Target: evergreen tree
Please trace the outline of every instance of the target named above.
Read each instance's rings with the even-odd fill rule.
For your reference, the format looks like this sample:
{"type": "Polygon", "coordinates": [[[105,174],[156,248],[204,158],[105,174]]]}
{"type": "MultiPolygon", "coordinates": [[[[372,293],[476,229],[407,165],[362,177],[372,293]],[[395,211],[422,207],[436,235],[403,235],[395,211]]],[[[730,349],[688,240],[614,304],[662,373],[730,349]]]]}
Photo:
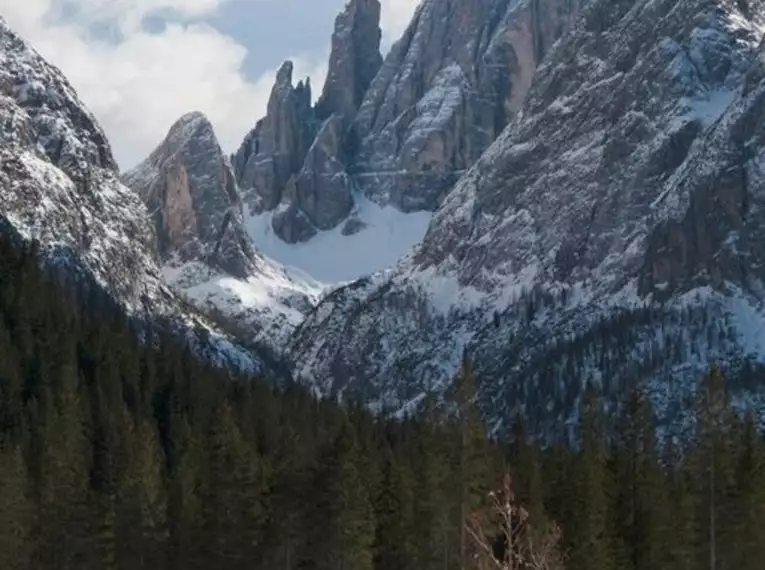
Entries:
{"type": "Polygon", "coordinates": [[[316,509],[311,518],[312,529],[308,529],[312,536],[311,551],[312,564],[319,570],[369,570],[373,568],[375,522],[373,509],[366,484],[361,475],[361,462],[359,446],[350,424],[346,419],[343,423],[324,457],[323,465],[319,466],[314,488],[317,494],[316,509]]]}
{"type": "Polygon", "coordinates": [[[571,570],[613,570],[615,566],[612,538],[609,527],[610,483],[607,471],[602,422],[598,405],[598,392],[591,383],[587,388],[583,398],[580,425],[580,450],[575,462],[572,485],[571,513],[568,521],[571,526],[563,532],[569,537],[569,545],[571,554],[570,565],[571,570]]]}
{"type": "Polygon", "coordinates": [[[459,535],[459,569],[466,570],[470,565],[470,560],[476,559],[470,550],[471,542],[468,537],[467,526],[471,517],[475,511],[486,507],[486,498],[488,491],[488,480],[486,448],[486,428],[482,422],[480,412],[477,406],[477,386],[472,361],[465,354],[454,387],[454,399],[456,404],[457,424],[456,481],[458,485],[458,495],[457,527],[459,535]]]}
{"type": "Polygon", "coordinates": [[[383,477],[381,495],[375,510],[377,525],[375,536],[375,562],[374,566],[376,570],[412,570],[416,568],[417,555],[416,534],[414,510],[414,484],[410,468],[400,459],[390,453],[383,467],[383,477]]]}
{"type": "Polygon", "coordinates": [[[765,446],[761,436],[757,431],[754,420],[750,415],[743,426],[741,448],[739,456],[730,525],[727,533],[731,538],[731,548],[730,567],[739,570],[752,570],[762,567],[765,556],[765,486],[765,446]]]}
{"type": "Polygon", "coordinates": [[[734,481],[733,474],[735,451],[733,447],[734,435],[734,417],[722,372],[717,365],[713,365],[700,384],[696,399],[695,410],[696,423],[694,437],[695,450],[691,457],[696,492],[699,500],[699,526],[703,531],[699,545],[700,564],[706,559],[708,570],[719,570],[728,566],[732,548],[721,549],[720,541],[723,522],[730,517],[728,497],[734,481]]]}
{"type": "Polygon", "coordinates": [[[638,386],[628,395],[617,429],[618,437],[614,460],[617,489],[615,500],[616,510],[616,522],[619,533],[619,543],[626,559],[620,566],[640,570],[652,570],[665,567],[667,563],[667,554],[671,545],[669,541],[671,513],[668,509],[669,493],[667,487],[667,480],[662,471],[656,447],[656,435],[653,428],[653,414],[649,400],[638,386]]]}
{"type": "Polygon", "coordinates": [[[31,487],[23,457],[20,449],[8,446],[0,443],[0,568],[11,570],[23,570],[32,568],[31,534],[33,529],[34,517],[34,511],[32,502],[29,497],[31,487]]]}
{"type": "Polygon", "coordinates": [[[167,544],[167,503],[163,461],[157,431],[145,420],[136,423],[126,414],[121,418],[125,425],[126,439],[125,443],[128,447],[128,461],[116,495],[116,518],[119,552],[119,558],[123,566],[138,570],[164,567],[165,558],[164,554],[167,544]]]}
{"type": "Polygon", "coordinates": [[[93,535],[96,523],[92,506],[89,485],[91,448],[87,439],[84,417],[84,405],[78,393],[78,375],[70,362],[60,371],[58,396],[54,397],[47,389],[43,394],[43,426],[39,465],[39,500],[37,556],[37,564],[58,569],[75,568],[94,555],[93,535]]]}
{"type": "Polygon", "coordinates": [[[453,521],[453,491],[452,448],[443,436],[447,427],[446,420],[431,396],[425,399],[423,410],[424,421],[417,432],[418,442],[415,453],[415,470],[416,476],[415,491],[415,526],[417,530],[417,565],[424,570],[446,570],[455,567],[454,561],[459,553],[456,545],[453,521]]]}

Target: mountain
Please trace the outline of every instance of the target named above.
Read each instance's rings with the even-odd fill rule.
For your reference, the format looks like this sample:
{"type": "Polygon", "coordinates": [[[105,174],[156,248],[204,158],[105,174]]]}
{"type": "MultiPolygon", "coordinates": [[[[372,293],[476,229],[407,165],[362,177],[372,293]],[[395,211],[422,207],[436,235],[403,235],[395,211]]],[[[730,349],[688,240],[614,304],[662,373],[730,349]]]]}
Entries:
{"type": "Polygon", "coordinates": [[[339,227],[342,235],[353,236],[368,229],[377,212],[368,203],[406,213],[435,211],[464,171],[474,164],[522,105],[537,66],[556,39],[569,27],[579,2],[565,0],[424,0],[409,27],[384,60],[380,55],[380,3],[376,0],[351,0],[336,22],[327,79],[320,100],[312,108],[310,81],[302,81],[293,87],[291,62],[286,62],[278,74],[266,115],[247,137],[233,159],[235,173],[250,215],[266,218],[274,233],[286,243],[305,243],[339,227]]]}
{"type": "Polygon", "coordinates": [[[481,407],[498,432],[519,412],[538,435],[554,437],[574,418],[585,385],[598,384],[608,407],[633,383],[645,384],[661,419],[679,419],[696,380],[712,359],[723,364],[739,404],[763,405],[765,361],[765,234],[765,0],[425,0],[384,61],[380,53],[378,0],[351,0],[337,20],[327,82],[315,106],[309,79],[293,85],[293,64],[285,63],[278,73],[266,114],[231,159],[223,154],[208,119],[197,113],[183,116],[142,166],[119,179],[106,137],[63,78],[2,24],[0,188],[4,226],[24,239],[39,238],[51,263],[65,264],[96,281],[131,313],[175,320],[182,327],[209,331],[200,340],[213,356],[254,368],[287,358],[295,376],[321,395],[360,397],[370,405],[410,410],[427,394],[446,392],[465,354],[475,362],[481,407]],[[255,351],[244,351],[207,323],[223,322],[255,351]],[[297,271],[308,267],[326,286],[297,271]]]}
{"type": "Polygon", "coordinates": [[[399,407],[447,387],[465,351],[474,358],[481,383],[481,404],[499,431],[520,411],[543,433],[560,433],[561,422],[573,418],[584,385],[592,381],[611,397],[636,380],[647,384],[663,416],[681,403],[711,358],[725,363],[740,398],[761,398],[765,331],[762,234],[765,179],[765,4],[760,0],[592,0],[584,4],[575,25],[545,56],[523,105],[501,135],[460,180],[436,212],[422,245],[392,270],[355,283],[328,296],[300,328],[289,346],[298,374],[326,394],[359,394],[367,400],[399,407]]]}
{"type": "Polygon", "coordinates": [[[123,176],[123,182],[141,197],[152,217],[158,240],[159,255],[166,282],[194,305],[217,313],[234,324],[244,339],[268,346],[275,354],[281,351],[289,335],[318,300],[322,288],[316,283],[293,278],[286,269],[261,255],[252,244],[243,224],[242,208],[229,160],[222,152],[210,121],[201,113],[189,113],[175,123],[164,140],[145,162],[123,176]]]}
{"type": "Polygon", "coordinates": [[[166,241],[158,242],[146,208],[137,195],[121,183],[109,143],[101,128],[59,70],[49,64],[31,48],[0,18],[0,200],[0,229],[23,241],[38,241],[45,263],[98,285],[130,314],[140,319],[168,322],[189,340],[199,352],[215,360],[248,370],[270,367],[270,356],[263,359],[233,342],[231,338],[194,311],[166,285],[158,264],[158,252],[166,247],[166,241]]]}

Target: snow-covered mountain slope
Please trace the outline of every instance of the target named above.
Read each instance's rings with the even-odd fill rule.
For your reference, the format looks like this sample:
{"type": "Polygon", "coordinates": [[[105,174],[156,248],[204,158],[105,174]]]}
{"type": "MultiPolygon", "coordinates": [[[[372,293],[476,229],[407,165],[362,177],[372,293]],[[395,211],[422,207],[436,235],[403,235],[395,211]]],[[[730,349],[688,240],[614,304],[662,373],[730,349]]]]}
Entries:
{"type": "Polygon", "coordinates": [[[252,243],[245,229],[241,202],[228,158],[223,154],[211,124],[201,113],[190,113],[177,121],[170,129],[165,139],[143,163],[123,176],[124,182],[142,198],[151,213],[158,238],[160,257],[166,282],[193,305],[232,322],[243,339],[268,346],[276,355],[282,351],[289,336],[319,299],[323,286],[306,277],[294,277],[283,267],[262,255],[252,243]]]}
{"type": "MultiPolygon", "coordinates": [[[[678,404],[710,358],[722,359],[738,382],[747,385],[765,359],[762,342],[764,257],[762,246],[765,143],[764,3],[760,0],[589,0],[574,28],[557,43],[543,62],[521,112],[450,193],[434,217],[421,247],[391,272],[353,284],[328,296],[297,332],[289,348],[299,374],[323,393],[353,392],[388,404],[403,405],[425,391],[441,391],[449,382],[465,349],[476,358],[485,410],[499,422],[520,410],[542,430],[558,430],[562,418],[570,418],[585,382],[599,382],[607,394],[615,395],[629,382],[647,380],[664,412],[678,404]]],[[[764,386],[748,385],[756,393],[764,386]]]]}
{"type": "Polygon", "coordinates": [[[192,311],[164,283],[156,258],[156,239],[145,207],[137,196],[120,182],[109,144],[102,130],[58,69],[50,65],[32,49],[0,19],[0,219],[2,231],[10,232],[25,240],[37,239],[47,260],[62,266],[102,287],[131,314],[171,322],[185,333],[199,351],[211,357],[244,369],[257,369],[266,364],[239,346],[192,311]]]}

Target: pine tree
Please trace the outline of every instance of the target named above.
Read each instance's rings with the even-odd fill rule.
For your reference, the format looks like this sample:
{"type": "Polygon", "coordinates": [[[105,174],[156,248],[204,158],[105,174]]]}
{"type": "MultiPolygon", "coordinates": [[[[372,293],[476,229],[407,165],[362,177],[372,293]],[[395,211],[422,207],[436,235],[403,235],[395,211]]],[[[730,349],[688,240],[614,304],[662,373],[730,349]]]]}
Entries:
{"type": "Polygon", "coordinates": [[[403,462],[401,457],[396,457],[390,451],[383,467],[383,477],[381,493],[376,505],[375,562],[374,566],[376,570],[414,570],[417,556],[416,531],[414,524],[414,484],[411,471],[403,462]]]}
{"type": "Polygon", "coordinates": [[[454,397],[457,409],[457,438],[456,469],[458,488],[458,520],[460,570],[466,570],[470,565],[470,560],[475,558],[470,550],[471,544],[467,529],[471,517],[475,511],[486,507],[486,499],[488,491],[488,481],[486,447],[486,430],[477,406],[477,389],[476,378],[471,360],[465,354],[454,387],[454,397]]]}
{"type": "Polygon", "coordinates": [[[167,545],[167,504],[165,484],[163,474],[163,459],[160,448],[157,430],[145,420],[136,424],[126,411],[121,418],[124,429],[125,444],[128,449],[128,460],[116,494],[116,519],[120,566],[138,570],[162,567],[164,560],[163,553],[167,545]]]}
{"type": "Polygon", "coordinates": [[[646,396],[639,387],[631,391],[625,403],[623,413],[617,426],[618,440],[615,452],[615,467],[618,489],[616,497],[617,524],[621,544],[626,556],[625,565],[636,570],[650,570],[665,567],[668,550],[671,546],[667,538],[670,534],[669,524],[671,515],[667,507],[669,498],[666,479],[662,471],[656,447],[656,436],[653,426],[653,412],[646,396]]]}
{"type": "Polygon", "coordinates": [[[34,512],[32,502],[29,497],[31,488],[21,450],[14,447],[8,447],[0,442],[0,568],[11,570],[31,569],[32,547],[31,536],[34,520],[34,512]]]}
{"type": "Polygon", "coordinates": [[[206,471],[205,484],[202,494],[202,505],[203,529],[209,548],[210,564],[234,569],[248,567],[252,558],[256,556],[262,517],[262,490],[256,455],[243,439],[232,409],[227,403],[223,403],[215,412],[207,444],[206,471]]]}
{"type": "Polygon", "coordinates": [[[736,451],[732,448],[734,423],[734,417],[722,372],[716,365],[712,365],[708,374],[704,377],[697,394],[695,409],[696,424],[694,445],[695,451],[692,456],[694,480],[700,502],[699,521],[705,535],[699,546],[699,553],[702,559],[706,559],[708,570],[719,570],[729,564],[730,549],[720,550],[721,521],[726,515],[727,504],[726,497],[733,482],[733,459],[736,451]]]}
{"type": "Polygon", "coordinates": [[[200,487],[202,455],[198,441],[185,415],[175,408],[170,414],[168,435],[170,450],[169,467],[168,500],[169,536],[168,563],[170,568],[177,569],[193,568],[194,555],[205,546],[194,540],[200,536],[201,520],[200,487]]]}
{"type": "Polygon", "coordinates": [[[373,509],[366,484],[361,476],[359,448],[350,423],[345,420],[325,456],[324,464],[319,469],[314,488],[318,494],[311,522],[311,547],[313,562],[318,570],[372,570],[375,523],[373,509]]]}
{"type": "Polygon", "coordinates": [[[425,400],[423,406],[423,421],[417,432],[417,444],[414,450],[416,479],[415,486],[415,515],[418,547],[417,560],[418,567],[424,570],[446,570],[455,566],[454,560],[458,552],[455,546],[453,520],[452,516],[454,495],[452,481],[453,473],[452,447],[443,435],[447,428],[446,419],[438,409],[433,398],[429,396],[425,400]]]}
{"type": "Polygon", "coordinates": [[[753,570],[761,568],[765,559],[765,486],[765,444],[755,425],[754,417],[749,416],[744,424],[741,437],[742,443],[738,461],[734,496],[730,524],[727,533],[733,543],[729,567],[739,570],[753,570]]]}
{"type": "Polygon", "coordinates": [[[94,522],[89,485],[91,449],[87,438],[84,417],[84,405],[78,392],[78,376],[71,360],[60,370],[58,394],[54,397],[49,391],[43,393],[43,407],[39,477],[38,552],[39,564],[57,568],[69,569],[93,556],[94,550],[93,538],[94,522]]]}
{"type": "Polygon", "coordinates": [[[571,570],[610,570],[614,569],[613,546],[609,526],[609,498],[608,494],[610,483],[608,479],[602,422],[600,416],[597,391],[591,383],[587,388],[583,398],[580,423],[580,450],[574,468],[572,487],[572,500],[571,526],[566,529],[571,553],[570,566],[571,570]]]}

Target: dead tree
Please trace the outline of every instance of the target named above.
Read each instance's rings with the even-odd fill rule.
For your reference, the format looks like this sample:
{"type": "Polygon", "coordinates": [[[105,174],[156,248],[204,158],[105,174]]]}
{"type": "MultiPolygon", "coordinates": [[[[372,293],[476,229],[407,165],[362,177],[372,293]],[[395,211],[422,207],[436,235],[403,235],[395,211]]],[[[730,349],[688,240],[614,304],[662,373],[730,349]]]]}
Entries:
{"type": "Polygon", "coordinates": [[[563,557],[560,552],[559,547],[562,532],[556,524],[530,520],[529,513],[517,501],[513,489],[511,476],[506,473],[501,490],[490,493],[491,507],[488,512],[474,513],[466,527],[466,531],[473,541],[477,550],[476,557],[479,570],[564,570],[563,557]]]}

